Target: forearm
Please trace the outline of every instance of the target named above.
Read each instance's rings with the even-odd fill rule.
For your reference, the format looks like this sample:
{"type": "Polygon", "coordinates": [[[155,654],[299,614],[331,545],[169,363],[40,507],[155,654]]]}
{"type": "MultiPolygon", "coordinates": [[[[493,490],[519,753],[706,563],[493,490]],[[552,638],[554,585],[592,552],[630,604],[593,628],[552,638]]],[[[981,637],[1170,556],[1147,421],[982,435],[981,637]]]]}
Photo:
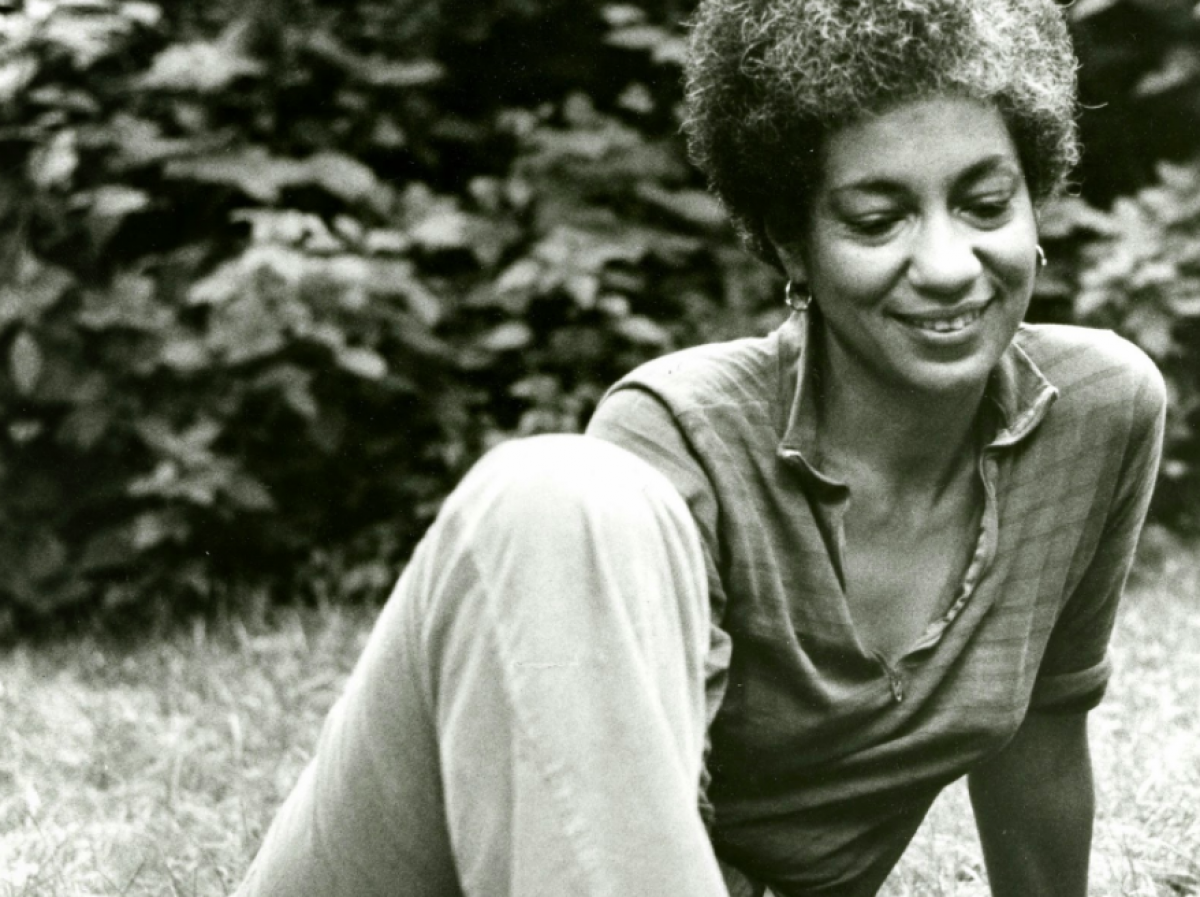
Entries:
{"type": "Polygon", "coordinates": [[[1031,716],[1011,744],[969,776],[970,793],[994,897],[1086,897],[1094,810],[1094,791],[1084,714],[1068,717],[1036,715],[1031,716]]]}

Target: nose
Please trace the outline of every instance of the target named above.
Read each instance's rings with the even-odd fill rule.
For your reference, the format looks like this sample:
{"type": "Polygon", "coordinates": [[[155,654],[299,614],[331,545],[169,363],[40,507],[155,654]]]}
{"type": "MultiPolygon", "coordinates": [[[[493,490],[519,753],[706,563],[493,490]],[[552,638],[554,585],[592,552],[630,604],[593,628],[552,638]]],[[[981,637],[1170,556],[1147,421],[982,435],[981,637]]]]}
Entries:
{"type": "Polygon", "coordinates": [[[951,218],[939,216],[933,220],[927,221],[914,236],[908,268],[909,281],[920,291],[935,295],[956,298],[971,287],[984,270],[968,231],[951,218]]]}

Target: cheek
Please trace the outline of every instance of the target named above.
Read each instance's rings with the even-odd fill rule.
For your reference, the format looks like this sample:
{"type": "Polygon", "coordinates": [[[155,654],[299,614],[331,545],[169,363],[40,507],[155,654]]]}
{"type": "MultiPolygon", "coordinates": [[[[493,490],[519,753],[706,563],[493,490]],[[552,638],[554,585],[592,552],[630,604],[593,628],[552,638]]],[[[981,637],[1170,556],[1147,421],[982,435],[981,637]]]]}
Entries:
{"type": "Polygon", "coordinates": [[[999,241],[985,250],[991,255],[993,268],[1012,290],[1031,295],[1038,268],[1036,238],[1021,235],[1014,239],[999,241]]]}
{"type": "Polygon", "coordinates": [[[887,296],[903,273],[903,261],[900,254],[881,248],[846,247],[842,246],[826,254],[822,268],[824,275],[822,282],[815,285],[819,289],[823,286],[830,299],[858,307],[872,307],[887,296]]]}
{"type": "Polygon", "coordinates": [[[991,250],[1000,264],[1004,267],[1006,277],[1016,281],[1026,281],[1031,285],[1036,275],[1038,266],[1037,254],[1038,238],[1036,220],[1031,207],[1026,207],[1009,226],[997,232],[992,243],[991,250]]]}

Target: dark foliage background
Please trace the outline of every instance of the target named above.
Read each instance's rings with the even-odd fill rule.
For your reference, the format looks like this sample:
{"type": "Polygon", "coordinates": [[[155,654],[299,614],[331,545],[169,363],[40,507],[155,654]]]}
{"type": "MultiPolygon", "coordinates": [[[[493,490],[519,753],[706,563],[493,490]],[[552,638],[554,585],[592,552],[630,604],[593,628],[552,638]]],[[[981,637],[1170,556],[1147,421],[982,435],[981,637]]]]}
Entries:
{"type": "MultiPolygon", "coordinates": [[[[354,0],[189,4],[171,0],[0,1],[0,507],[0,631],[66,615],[189,608],[288,599],[345,600],[382,597],[446,490],[483,449],[511,435],[580,428],[606,384],[643,359],[686,344],[764,331],[779,319],[779,279],[742,252],[684,158],[678,134],[682,22],[692,0],[354,0]]],[[[1170,446],[1155,514],[1176,529],[1196,529],[1200,444],[1200,173],[1194,136],[1200,111],[1200,25],[1188,0],[1079,0],[1069,10],[1083,60],[1085,158],[1078,193],[1046,211],[1042,240],[1052,260],[1041,281],[1032,317],[1114,327],[1140,343],[1164,367],[1173,393],[1170,446]]]]}

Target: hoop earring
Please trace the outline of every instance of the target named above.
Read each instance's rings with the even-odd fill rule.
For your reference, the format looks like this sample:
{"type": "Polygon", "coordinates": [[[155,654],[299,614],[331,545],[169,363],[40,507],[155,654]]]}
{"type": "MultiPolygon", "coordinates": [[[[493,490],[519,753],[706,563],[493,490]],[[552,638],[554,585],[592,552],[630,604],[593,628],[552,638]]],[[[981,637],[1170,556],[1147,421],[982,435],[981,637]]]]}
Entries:
{"type": "Polygon", "coordinates": [[[812,301],[812,295],[806,291],[803,295],[796,295],[793,291],[793,282],[789,279],[785,288],[785,304],[794,311],[803,313],[807,311],[812,301]]]}
{"type": "Polygon", "coordinates": [[[1036,247],[1037,256],[1039,261],[1039,267],[1044,268],[1047,264],[1047,257],[1042,247],[1038,244],[1036,247]]]}

